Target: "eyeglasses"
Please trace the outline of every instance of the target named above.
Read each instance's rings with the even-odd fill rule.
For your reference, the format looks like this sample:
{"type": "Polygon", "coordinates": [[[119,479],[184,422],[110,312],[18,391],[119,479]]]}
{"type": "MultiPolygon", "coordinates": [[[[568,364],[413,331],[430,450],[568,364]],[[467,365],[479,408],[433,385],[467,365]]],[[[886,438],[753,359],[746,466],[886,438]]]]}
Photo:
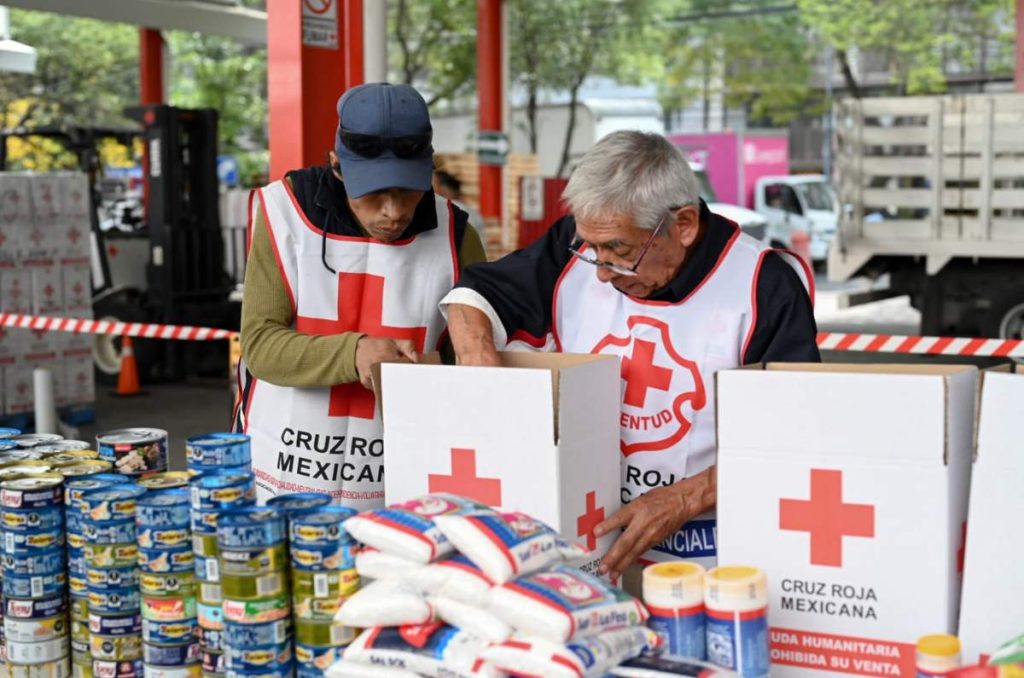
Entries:
{"type": "Polygon", "coordinates": [[[580,236],[576,235],[569,247],[570,253],[578,259],[592,265],[609,270],[618,275],[625,276],[637,276],[636,272],[647,252],[665,224],[669,216],[679,210],[682,206],[671,207],[659,222],[642,248],[631,266],[625,266],[597,259],[596,254],[592,255],[581,249],[585,243],[580,236]]]}
{"type": "Polygon", "coordinates": [[[368,158],[375,158],[381,155],[386,149],[392,151],[397,158],[407,159],[421,157],[431,150],[432,132],[419,134],[389,137],[370,135],[349,131],[339,127],[338,136],[344,146],[361,157],[368,158]]]}

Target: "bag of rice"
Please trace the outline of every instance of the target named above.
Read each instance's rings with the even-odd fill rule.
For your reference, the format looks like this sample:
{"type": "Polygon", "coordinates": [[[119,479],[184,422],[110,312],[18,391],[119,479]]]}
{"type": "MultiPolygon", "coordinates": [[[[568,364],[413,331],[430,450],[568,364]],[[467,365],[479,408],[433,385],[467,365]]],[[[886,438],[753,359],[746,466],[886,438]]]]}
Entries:
{"type": "Polygon", "coordinates": [[[428,593],[440,596],[467,604],[482,607],[486,602],[486,596],[494,584],[487,576],[464,555],[459,554],[423,567],[409,574],[408,578],[416,583],[428,593]]]}
{"type": "Polygon", "coordinates": [[[503,583],[515,577],[546,569],[552,565],[583,556],[587,552],[581,547],[570,544],[563,539],[549,526],[522,513],[497,513],[491,509],[474,513],[437,516],[435,521],[437,526],[455,547],[481,569],[486,576],[496,583],[503,583]]]}
{"type": "Polygon", "coordinates": [[[375,580],[399,578],[404,578],[425,567],[422,563],[415,562],[399,556],[384,553],[376,549],[367,547],[360,550],[355,557],[355,569],[362,579],[370,579],[375,580]]]}
{"type": "Polygon", "coordinates": [[[384,579],[373,582],[362,588],[341,604],[335,616],[335,621],[345,626],[359,628],[378,626],[393,626],[426,624],[436,620],[435,612],[425,598],[424,593],[416,584],[402,579],[384,579]]]}
{"type": "Polygon", "coordinates": [[[372,628],[367,629],[344,650],[344,661],[391,667],[436,678],[504,678],[505,673],[486,665],[479,656],[488,643],[478,637],[444,624],[437,623],[419,626],[372,628]]]}
{"type": "Polygon", "coordinates": [[[324,674],[328,678],[419,678],[419,674],[401,669],[354,662],[344,660],[340,660],[329,667],[324,674]]]}
{"type": "Polygon", "coordinates": [[[642,626],[608,631],[574,641],[566,645],[528,636],[519,636],[483,650],[482,657],[487,663],[497,668],[516,675],[543,676],[547,678],[587,678],[604,676],[609,669],[646,651],[655,652],[660,646],[660,641],[656,633],[642,626]]]}
{"type": "Polygon", "coordinates": [[[603,582],[597,577],[563,565],[549,571],[537,573],[508,582],[492,589],[488,595],[488,610],[515,629],[553,642],[560,643],[609,630],[642,624],[649,618],[648,612],[642,603],[628,594],[603,582]]]}
{"type": "Polygon", "coordinates": [[[435,517],[478,511],[487,507],[471,500],[449,494],[438,493],[429,495],[403,503],[361,513],[345,521],[344,528],[359,542],[385,553],[425,564],[450,554],[454,550],[446,537],[436,526],[434,521],[435,517]]]}
{"type": "Polygon", "coordinates": [[[687,676],[695,678],[740,678],[740,675],[732,671],[718,667],[710,663],[693,659],[678,657],[672,657],[640,656],[626,661],[608,671],[609,675],[624,678],[669,678],[675,676],[687,676]]]}
{"type": "Polygon", "coordinates": [[[440,596],[429,596],[428,601],[440,619],[446,624],[474,634],[485,640],[496,643],[506,641],[512,634],[512,629],[493,614],[477,606],[440,596]]]}

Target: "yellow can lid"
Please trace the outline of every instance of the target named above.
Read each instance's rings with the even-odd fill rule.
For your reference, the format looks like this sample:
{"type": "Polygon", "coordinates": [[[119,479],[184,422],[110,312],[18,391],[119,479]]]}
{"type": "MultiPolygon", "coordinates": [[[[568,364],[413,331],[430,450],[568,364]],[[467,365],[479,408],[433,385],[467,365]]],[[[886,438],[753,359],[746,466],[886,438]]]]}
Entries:
{"type": "Polygon", "coordinates": [[[918,640],[917,647],[917,651],[924,654],[941,657],[948,657],[960,654],[961,649],[961,645],[959,640],[956,636],[948,634],[932,634],[923,636],[918,640]]]}

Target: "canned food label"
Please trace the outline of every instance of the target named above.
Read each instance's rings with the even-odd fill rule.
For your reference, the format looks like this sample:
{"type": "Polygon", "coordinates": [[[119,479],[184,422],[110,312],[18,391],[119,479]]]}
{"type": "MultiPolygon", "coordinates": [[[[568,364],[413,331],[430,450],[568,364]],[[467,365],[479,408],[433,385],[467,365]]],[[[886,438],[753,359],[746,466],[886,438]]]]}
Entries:
{"type": "Polygon", "coordinates": [[[170,574],[159,575],[151,574],[143,574],[140,580],[140,587],[143,593],[153,595],[170,594],[186,591],[192,591],[194,588],[194,581],[192,573],[174,573],[170,574]]]}
{"type": "Polygon", "coordinates": [[[98,660],[93,662],[93,672],[94,678],[141,678],[144,673],[144,665],[141,659],[131,661],[122,661],[122,662],[98,660]]]}
{"type": "Polygon", "coordinates": [[[84,547],[88,542],[84,534],[78,533],[73,533],[69,532],[67,535],[67,540],[69,547],[80,549],[84,549],[84,547]]]}
{"type": "Polygon", "coordinates": [[[288,596],[278,596],[264,600],[245,601],[225,599],[222,605],[224,618],[231,621],[242,623],[255,623],[275,621],[288,616],[290,611],[288,596]]]}
{"type": "Polygon", "coordinates": [[[105,660],[115,660],[120,661],[137,659],[142,657],[142,644],[141,637],[137,635],[103,636],[93,634],[90,639],[90,652],[96,659],[105,660]]]}
{"type": "Polygon", "coordinates": [[[31,643],[50,640],[65,635],[68,629],[65,617],[61,615],[49,619],[33,620],[22,620],[10,618],[4,620],[3,624],[5,638],[11,641],[31,643]]]}
{"type": "Polygon", "coordinates": [[[17,599],[9,597],[5,599],[5,617],[20,619],[41,619],[63,614],[67,609],[67,603],[62,594],[54,597],[42,600],[29,600],[17,599]]]}
{"type": "Polygon", "coordinates": [[[114,567],[135,564],[139,559],[139,550],[136,544],[126,544],[104,545],[87,543],[84,549],[87,562],[91,567],[114,567]]]}
{"type": "Polygon", "coordinates": [[[163,550],[151,549],[139,550],[138,565],[144,570],[151,573],[158,573],[185,572],[194,569],[194,554],[191,548],[177,549],[179,550],[163,550]]]}
{"type": "Polygon", "coordinates": [[[44,530],[61,527],[64,523],[63,512],[59,507],[50,509],[26,510],[6,510],[2,512],[2,521],[5,528],[15,530],[39,529],[44,530]]]}
{"type": "Polygon", "coordinates": [[[168,622],[151,620],[142,620],[142,637],[146,642],[160,644],[173,644],[191,640],[195,636],[198,629],[197,622],[193,619],[188,619],[181,621],[172,621],[168,622]]]}
{"type": "Polygon", "coordinates": [[[206,629],[217,630],[222,630],[224,623],[224,617],[222,605],[215,605],[197,604],[197,615],[200,625],[206,629]]]}
{"type": "Polygon", "coordinates": [[[144,618],[157,621],[179,621],[195,617],[197,612],[195,599],[178,597],[164,598],[144,597],[142,601],[142,612],[144,618]]]}
{"type": "Polygon", "coordinates": [[[329,580],[326,573],[317,573],[313,575],[313,580],[314,596],[320,598],[326,597],[330,591],[329,580]]]}
{"type": "Polygon", "coordinates": [[[174,547],[188,543],[190,536],[190,531],[187,529],[170,529],[148,528],[138,533],[138,546],[145,548],[174,547]]]}
{"type": "Polygon", "coordinates": [[[88,616],[88,627],[90,632],[98,635],[109,636],[138,635],[142,627],[141,614],[134,614],[122,616],[113,616],[91,613],[88,616]]]}
{"type": "Polygon", "coordinates": [[[225,642],[231,646],[246,647],[251,647],[271,645],[276,645],[289,641],[290,626],[287,619],[269,623],[259,624],[233,624],[227,627],[224,633],[225,642]]]}
{"type": "Polygon", "coordinates": [[[138,584],[138,571],[132,567],[126,568],[87,568],[87,579],[88,585],[97,588],[112,588],[133,587],[138,584]]]}
{"type": "Polygon", "coordinates": [[[220,577],[219,572],[219,561],[215,558],[204,558],[205,566],[205,579],[208,581],[214,582],[218,581],[220,577]]]}
{"type": "Polygon", "coordinates": [[[223,598],[222,587],[220,584],[206,583],[202,583],[200,586],[200,598],[204,603],[211,604],[216,604],[222,602],[223,598]]]}
{"type": "Polygon", "coordinates": [[[331,621],[340,608],[342,601],[340,597],[335,599],[329,598],[318,599],[311,597],[297,597],[295,601],[295,607],[294,611],[296,618],[321,621],[331,621]]]}
{"type": "Polygon", "coordinates": [[[69,638],[65,636],[48,641],[24,643],[8,640],[6,644],[8,661],[15,664],[39,664],[53,662],[66,656],[69,651],[69,638]]]}

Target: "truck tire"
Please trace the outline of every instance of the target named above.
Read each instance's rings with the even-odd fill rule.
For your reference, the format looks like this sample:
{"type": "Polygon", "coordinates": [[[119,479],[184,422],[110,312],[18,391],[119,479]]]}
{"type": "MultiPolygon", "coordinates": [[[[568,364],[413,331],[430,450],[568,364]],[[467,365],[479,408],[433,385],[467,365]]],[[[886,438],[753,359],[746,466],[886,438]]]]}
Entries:
{"type": "Polygon", "coordinates": [[[997,296],[985,316],[982,326],[983,336],[1004,339],[1024,339],[1024,286],[1019,286],[997,296]]]}
{"type": "MultiPolygon", "coordinates": [[[[93,354],[96,379],[97,383],[107,386],[116,385],[120,371],[120,360],[122,340],[119,336],[95,335],[93,354]]],[[[132,322],[147,322],[143,312],[138,306],[122,298],[102,300],[94,304],[94,312],[97,320],[132,322]]],[[[154,367],[159,358],[159,348],[154,341],[135,338],[133,342],[133,349],[139,370],[140,382],[145,383],[149,382],[154,367]]]]}

